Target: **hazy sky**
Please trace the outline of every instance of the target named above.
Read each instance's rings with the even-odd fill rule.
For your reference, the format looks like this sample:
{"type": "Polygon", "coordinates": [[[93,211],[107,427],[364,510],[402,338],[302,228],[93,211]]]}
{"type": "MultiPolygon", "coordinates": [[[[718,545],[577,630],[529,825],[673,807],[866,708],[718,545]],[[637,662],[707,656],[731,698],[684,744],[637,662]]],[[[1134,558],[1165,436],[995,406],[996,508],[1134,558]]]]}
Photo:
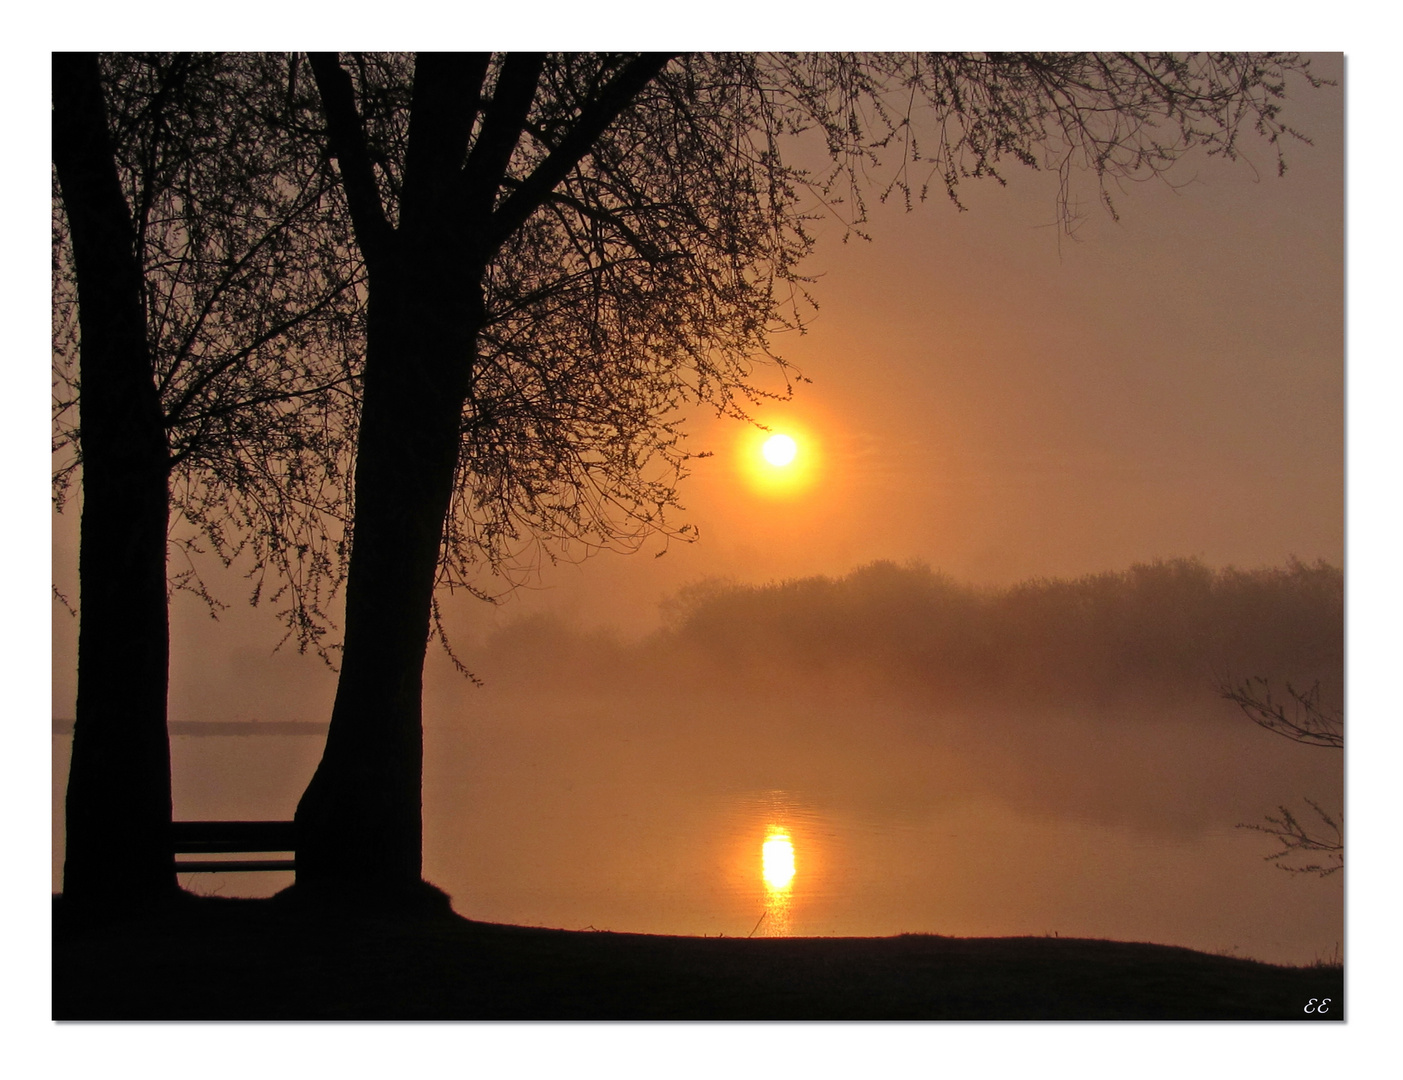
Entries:
{"type": "MultiPolygon", "coordinates": [[[[1159,556],[1196,555],[1215,565],[1254,566],[1298,558],[1343,561],[1344,405],[1343,87],[1312,90],[1300,84],[1285,114],[1314,144],[1289,143],[1287,176],[1278,179],[1270,150],[1248,139],[1243,162],[1187,158],[1162,181],[1131,185],[1117,197],[1118,223],[1098,207],[1090,180],[1079,189],[1085,212],[1072,240],[1055,227],[1055,178],[1010,166],[1008,187],[967,181],[962,214],[940,195],[906,213],[898,205],[872,206],[871,241],[843,240],[840,224],[825,224],[810,269],[819,306],[805,335],[781,336],[776,349],[812,380],[760,418],[795,431],[812,466],[812,483],[802,494],[777,499],[744,481],[755,447],[743,425],[698,414],[691,446],[716,452],[694,466],[677,520],[699,525],[702,539],[654,559],[660,539],[635,556],[605,555],[548,571],[496,612],[467,598],[454,602],[454,623],[469,632],[544,608],[582,621],[642,631],[655,623],[658,601],[684,583],[712,575],[754,581],[818,573],[839,574],[875,558],[920,559],[961,579],[985,583],[1114,569],[1159,556]]],[[[235,608],[215,627],[188,596],[173,605],[175,682],[237,652],[267,655],[278,635],[272,618],[243,613],[244,583],[226,574],[216,591],[235,608]]],[[[76,625],[60,613],[53,626],[55,715],[71,715],[76,625]]],[[[54,577],[60,589],[76,594],[76,508],[54,523],[54,577]]],[[[1341,77],[1340,57],[1319,58],[1320,75],[1341,77]]]]}
{"type": "MultiPolygon", "coordinates": [[[[1163,183],[1132,185],[1120,198],[1118,224],[1091,201],[1073,241],[1057,236],[1053,177],[1018,170],[1007,187],[969,182],[962,214],[940,196],[906,214],[899,206],[873,207],[872,241],[841,242],[841,228],[826,227],[811,267],[819,308],[806,335],[780,337],[776,347],[813,381],[761,416],[777,426],[798,425],[802,450],[817,454],[814,483],[802,496],[776,500],[741,483],[740,445],[754,449],[734,422],[697,421],[693,444],[717,455],[699,463],[684,492],[685,520],[701,526],[699,544],[673,544],[665,559],[607,557],[544,577],[550,597],[523,596],[519,603],[562,606],[586,621],[646,620],[657,597],[683,581],[710,574],[750,580],[843,571],[874,558],[920,558],[963,579],[992,582],[1117,568],[1156,556],[1197,555],[1214,564],[1261,565],[1297,558],[1343,560],[1344,414],[1343,90],[1302,92],[1291,113],[1315,144],[1288,146],[1290,170],[1278,180],[1269,152],[1254,146],[1251,163],[1187,160],[1163,183]]],[[[1321,58],[1322,74],[1339,75],[1339,58],[1321,58]]]]}

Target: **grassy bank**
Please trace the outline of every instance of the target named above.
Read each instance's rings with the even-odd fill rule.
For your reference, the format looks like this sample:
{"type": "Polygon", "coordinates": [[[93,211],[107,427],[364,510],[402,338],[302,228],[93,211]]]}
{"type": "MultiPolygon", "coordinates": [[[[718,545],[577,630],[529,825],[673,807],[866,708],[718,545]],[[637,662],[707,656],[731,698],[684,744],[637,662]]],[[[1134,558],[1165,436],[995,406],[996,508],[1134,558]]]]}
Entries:
{"type": "Polygon", "coordinates": [[[866,1019],[1316,1019],[1302,1011],[1311,998],[1332,998],[1328,1019],[1344,1019],[1343,971],[1338,967],[1288,968],[1157,945],[1053,938],[958,939],[914,934],[889,938],[715,939],[549,930],[478,923],[456,917],[414,920],[319,915],[287,909],[273,901],[200,899],[158,918],[79,920],[54,900],[53,1016],[58,1020],[586,1019],[866,1019]]]}

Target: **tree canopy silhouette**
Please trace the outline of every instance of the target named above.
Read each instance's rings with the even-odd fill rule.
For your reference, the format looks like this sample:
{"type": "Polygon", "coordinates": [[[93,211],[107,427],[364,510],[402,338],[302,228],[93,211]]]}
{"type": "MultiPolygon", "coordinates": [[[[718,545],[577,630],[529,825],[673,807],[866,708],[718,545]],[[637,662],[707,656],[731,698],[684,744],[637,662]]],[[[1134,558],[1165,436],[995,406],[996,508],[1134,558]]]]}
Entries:
{"type": "Polygon", "coordinates": [[[176,889],[170,849],[171,787],[167,726],[168,587],[191,589],[213,604],[191,561],[167,578],[167,544],[249,561],[258,591],[271,571],[289,630],[301,645],[317,644],[326,592],[340,579],[348,508],[342,477],[355,433],[352,386],[359,350],[358,259],[328,205],[339,192],[309,136],[280,121],[296,104],[286,60],[262,55],[53,55],[54,269],[54,501],[61,510],[74,479],[81,475],[80,608],[77,711],[67,801],[66,894],[73,898],[138,901],[176,889]]]}
{"type": "Polygon", "coordinates": [[[367,270],[366,371],[355,470],[354,538],[347,581],[344,656],[325,755],[299,806],[299,891],[405,897],[421,891],[421,680],[437,585],[470,585],[468,569],[482,562],[505,573],[525,546],[630,543],[667,522],[688,459],[677,422],[684,403],[743,418],[758,397],[787,391],[790,371],[770,347],[774,333],[801,324],[808,300],[801,269],[816,214],[835,213],[860,232],[868,197],[923,199],[933,187],[957,202],[963,180],[1001,176],[1006,162],[1054,170],[1063,179],[1063,224],[1071,225],[1071,177],[1086,169],[1109,208],[1118,182],[1156,176],[1191,148],[1235,158],[1245,132],[1278,149],[1290,132],[1279,116],[1289,74],[1311,75],[1295,54],[548,54],[315,55],[309,58],[354,233],[367,270]],[[763,386],[758,364],[777,367],[781,381],[763,386]]]}

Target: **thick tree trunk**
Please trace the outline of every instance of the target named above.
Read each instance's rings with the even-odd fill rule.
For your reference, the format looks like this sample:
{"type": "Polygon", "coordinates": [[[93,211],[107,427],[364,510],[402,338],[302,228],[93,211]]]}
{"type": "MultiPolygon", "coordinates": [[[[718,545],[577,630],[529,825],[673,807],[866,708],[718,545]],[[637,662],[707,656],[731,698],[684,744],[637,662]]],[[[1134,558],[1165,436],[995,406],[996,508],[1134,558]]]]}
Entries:
{"type": "Polygon", "coordinates": [[[386,217],[351,80],[333,54],[308,57],[325,107],[329,134],[369,277],[367,357],[356,469],[355,523],[347,586],[346,633],[341,672],[325,754],[298,808],[298,892],[349,901],[429,897],[422,879],[422,672],[440,551],[457,469],[463,404],[470,388],[477,335],[484,325],[482,283],[486,265],[506,235],[519,226],[666,58],[652,57],[630,64],[582,114],[577,127],[500,208],[495,200],[532,105],[545,60],[539,54],[513,54],[503,62],[476,137],[469,146],[490,62],[487,55],[428,54],[417,57],[396,226],[386,217]]]}
{"type": "Polygon", "coordinates": [[[410,244],[398,236],[388,262],[372,279],[362,420],[357,454],[355,531],[347,582],[344,653],[325,755],[298,807],[298,892],[353,902],[421,896],[422,676],[440,548],[457,466],[462,408],[482,313],[477,276],[444,255],[442,241],[410,244]]]}
{"type": "Polygon", "coordinates": [[[80,547],[81,617],[78,656],[78,698],[66,808],[65,895],[74,901],[108,904],[144,903],[175,894],[176,884],[168,837],[171,814],[171,782],[166,710],[169,644],[166,573],[169,458],[159,398],[153,381],[142,302],[142,279],[130,213],[120,187],[108,133],[97,64],[94,56],[55,54],[53,62],[53,157],[69,225],[78,282],[80,329],[80,408],[83,500],[80,547]]]}

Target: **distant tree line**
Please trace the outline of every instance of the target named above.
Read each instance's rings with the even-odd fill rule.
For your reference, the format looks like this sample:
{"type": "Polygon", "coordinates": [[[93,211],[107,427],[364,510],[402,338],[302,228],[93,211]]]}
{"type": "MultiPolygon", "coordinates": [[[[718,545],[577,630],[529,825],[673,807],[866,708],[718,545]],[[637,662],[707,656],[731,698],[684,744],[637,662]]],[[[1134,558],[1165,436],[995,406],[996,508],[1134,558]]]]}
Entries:
{"type": "Polygon", "coordinates": [[[632,647],[603,635],[573,633],[559,624],[537,619],[506,629],[472,660],[487,680],[547,679],[552,669],[575,685],[664,678],[671,683],[691,677],[698,686],[748,688],[799,686],[910,691],[950,700],[1006,698],[1075,704],[1144,699],[1147,691],[1164,701],[1211,697],[1228,674],[1256,672],[1337,693],[1343,673],[1343,573],[1323,562],[1250,570],[1214,569],[1195,559],[1174,559],[1071,579],[1036,579],[1001,588],[965,585],[922,564],[874,563],[837,578],[817,576],[755,586],[710,581],[685,589],[667,605],[665,629],[632,647]],[[514,669],[512,657],[530,657],[531,671],[514,669]]]}
{"type": "Polygon", "coordinates": [[[682,599],[670,638],[734,670],[761,673],[770,666],[801,672],[862,670],[937,694],[1015,695],[1074,701],[1111,700],[1155,687],[1164,692],[1202,693],[1224,671],[1281,673],[1283,677],[1338,679],[1343,668],[1343,573],[1324,563],[1255,570],[1212,569],[1196,559],[1175,559],[1071,579],[1037,579],[998,589],[962,585],[924,566],[878,562],[839,579],[811,578],[763,587],[726,589],[682,599]]]}

